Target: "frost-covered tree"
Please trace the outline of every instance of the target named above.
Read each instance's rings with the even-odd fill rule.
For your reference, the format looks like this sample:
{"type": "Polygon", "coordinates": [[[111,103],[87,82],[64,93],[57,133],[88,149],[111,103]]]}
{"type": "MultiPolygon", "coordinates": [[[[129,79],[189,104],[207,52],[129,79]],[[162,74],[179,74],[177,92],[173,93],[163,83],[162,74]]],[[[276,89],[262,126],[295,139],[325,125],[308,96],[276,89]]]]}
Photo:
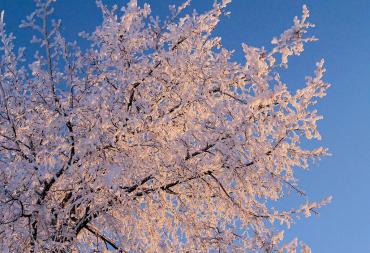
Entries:
{"type": "Polygon", "coordinates": [[[132,0],[118,12],[116,5],[111,10],[98,0],[104,21],[92,34],[81,33],[81,37],[91,42],[89,49],[80,49],[76,42],[68,43],[60,32],[61,22],[51,20],[53,0],[36,0],[36,10],[20,25],[35,30],[33,42],[41,45],[32,62],[23,58],[24,49],[14,50],[13,35],[5,33],[4,12],[0,21],[1,54],[0,76],[0,247],[2,252],[103,252],[109,249],[121,252],[257,252],[295,252],[297,246],[303,252],[311,252],[308,246],[295,240],[287,242],[282,231],[301,216],[309,216],[330,199],[311,203],[304,199],[302,206],[273,209],[270,203],[279,200],[292,191],[304,195],[294,178],[294,170],[307,167],[310,162],[326,154],[326,149],[320,147],[312,150],[305,149],[301,143],[311,139],[321,139],[315,124],[321,118],[313,108],[318,97],[323,97],[329,85],[323,81],[323,60],[318,63],[313,77],[307,77],[305,87],[292,93],[279,76],[279,70],[288,67],[288,58],[303,52],[304,43],[316,40],[305,35],[307,29],[314,26],[307,21],[309,13],[304,5],[302,18],[294,18],[293,26],[272,40],[271,50],[243,45],[245,63],[231,61],[232,52],[224,48],[219,37],[212,35],[229,1],[216,2],[209,12],[186,14],[189,1],[178,7],[170,6],[171,15],[163,21],[151,16],[149,4],[139,8],[136,0],[132,0]]]}

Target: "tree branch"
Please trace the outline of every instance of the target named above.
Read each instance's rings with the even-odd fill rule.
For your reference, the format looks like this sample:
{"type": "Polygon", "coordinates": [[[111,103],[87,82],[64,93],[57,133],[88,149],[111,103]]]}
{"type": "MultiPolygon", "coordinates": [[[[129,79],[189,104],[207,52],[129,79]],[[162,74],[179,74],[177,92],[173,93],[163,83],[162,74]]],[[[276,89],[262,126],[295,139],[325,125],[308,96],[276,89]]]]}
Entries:
{"type": "Polygon", "coordinates": [[[106,236],[105,236],[95,228],[90,225],[87,225],[83,228],[85,229],[99,238],[119,252],[122,253],[126,253],[129,251],[126,251],[120,247],[111,239],[106,236]]]}

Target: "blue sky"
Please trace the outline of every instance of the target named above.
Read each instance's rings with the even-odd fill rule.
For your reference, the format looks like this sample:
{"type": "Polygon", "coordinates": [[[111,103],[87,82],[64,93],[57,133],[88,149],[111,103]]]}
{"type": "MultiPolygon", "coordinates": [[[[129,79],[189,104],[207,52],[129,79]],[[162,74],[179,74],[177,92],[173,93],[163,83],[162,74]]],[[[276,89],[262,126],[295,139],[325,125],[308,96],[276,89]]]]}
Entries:
{"type": "MultiPolygon", "coordinates": [[[[312,247],[313,252],[370,252],[370,100],[370,14],[370,0],[327,0],[323,1],[315,0],[302,1],[298,0],[234,0],[229,7],[231,14],[230,18],[224,17],[215,33],[222,36],[224,47],[236,50],[235,60],[243,60],[240,46],[242,42],[255,46],[264,46],[268,49],[272,37],[278,35],[285,29],[291,26],[293,17],[301,14],[301,6],[306,3],[311,13],[310,21],[317,25],[310,33],[319,38],[318,42],[307,45],[304,53],[299,57],[291,58],[289,69],[282,73],[283,78],[293,90],[303,86],[305,76],[313,73],[316,61],[325,58],[327,72],[325,80],[332,84],[327,96],[317,105],[324,118],[318,125],[323,138],[320,144],[329,148],[333,155],[310,167],[310,172],[301,172],[297,174],[300,180],[301,188],[305,189],[310,200],[319,200],[331,194],[334,198],[332,204],[320,210],[320,216],[301,220],[287,233],[288,239],[296,235],[312,247]]],[[[56,15],[63,19],[64,33],[69,39],[76,39],[76,34],[81,30],[91,31],[102,20],[93,0],[60,0],[55,4],[56,15]]],[[[14,32],[17,38],[17,46],[27,46],[31,36],[28,30],[18,30],[19,21],[32,11],[33,0],[0,0],[0,9],[5,9],[5,19],[8,31],[14,32]]],[[[164,16],[168,14],[168,5],[182,2],[177,0],[149,0],[155,15],[164,16]]],[[[213,0],[193,0],[192,8],[202,11],[211,6],[213,0]]],[[[122,0],[105,0],[107,4],[127,2],[122,0]]],[[[289,199],[288,204],[297,204],[297,201],[289,199]]]]}

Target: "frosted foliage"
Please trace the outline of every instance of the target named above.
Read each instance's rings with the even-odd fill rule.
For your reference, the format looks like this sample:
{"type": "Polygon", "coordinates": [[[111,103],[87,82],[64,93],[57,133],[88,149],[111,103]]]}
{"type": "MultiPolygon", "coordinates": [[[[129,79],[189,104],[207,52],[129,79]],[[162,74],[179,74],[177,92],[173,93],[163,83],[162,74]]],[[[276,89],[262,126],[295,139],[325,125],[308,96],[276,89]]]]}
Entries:
{"type": "Polygon", "coordinates": [[[295,18],[293,26],[272,41],[271,50],[243,45],[245,63],[231,61],[232,52],[223,47],[220,38],[212,34],[230,1],[216,2],[210,10],[202,14],[189,11],[189,1],[178,7],[170,6],[170,16],[163,21],[151,16],[149,4],[141,6],[133,0],[120,10],[116,5],[111,10],[98,0],[104,22],[92,33],[81,32],[81,37],[91,42],[90,47],[83,50],[75,43],[67,42],[61,33],[61,21],[51,19],[53,1],[37,0],[35,12],[26,18],[20,26],[34,29],[33,42],[40,46],[32,61],[23,59],[23,49],[15,50],[13,44],[14,36],[5,32],[6,13],[1,15],[0,30],[1,47],[0,78],[0,245],[2,252],[105,252],[109,249],[121,252],[247,252],[296,252],[297,247],[304,252],[311,252],[309,247],[296,240],[285,242],[284,231],[300,217],[309,216],[331,200],[311,203],[305,198],[298,207],[272,208],[272,203],[293,192],[304,195],[294,176],[294,171],[307,166],[327,153],[326,148],[305,149],[301,143],[320,138],[316,123],[321,117],[314,108],[317,99],[323,97],[329,85],[322,80],[324,72],[323,61],[318,62],[313,77],[306,77],[306,86],[292,93],[278,75],[282,68],[288,68],[288,57],[302,53],[304,44],[315,39],[305,36],[306,30],[314,25],[307,23],[308,11],[304,6],[302,18],[295,18]]]}

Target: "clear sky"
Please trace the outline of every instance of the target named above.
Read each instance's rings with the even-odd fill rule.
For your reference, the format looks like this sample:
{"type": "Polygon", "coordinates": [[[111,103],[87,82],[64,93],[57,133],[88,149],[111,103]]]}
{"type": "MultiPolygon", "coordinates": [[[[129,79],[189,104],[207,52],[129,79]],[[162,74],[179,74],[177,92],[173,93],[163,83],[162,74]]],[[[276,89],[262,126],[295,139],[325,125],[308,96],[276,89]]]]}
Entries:
{"type": "MultiPolygon", "coordinates": [[[[316,61],[325,58],[327,71],[325,80],[332,84],[327,96],[317,105],[324,118],[318,125],[323,138],[320,144],[329,148],[333,155],[325,158],[311,167],[309,172],[298,173],[301,185],[306,191],[310,200],[319,200],[331,194],[334,198],[332,204],[320,210],[320,216],[301,220],[287,233],[288,239],[296,235],[312,247],[313,252],[333,253],[354,252],[370,252],[370,0],[234,0],[229,7],[231,14],[230,18],[224,17],[216,33],[222,36],[224,45],[230,49],[236,49],[235,60],[243,60],[240,46],[242,42],[255,46],[264,46],[269,49],[271,38],[291,26],[293,17],[301,14],[301,6],[306,3],[311,13],[310,21],[317,25],[310,33],[319,38],[318,42],[307,45],[304,53],[299,57],[291,58],[289,69],[281,75],[292,90],[303,87],[305,76],[313,73],[316,61]]],[[[56,15],[63,19],[65,36],[70,39],[77,39],[76,34],[81,30],[91,31],[102,20],[93,0],[60,0],[55,4],[56,15]]],[[[17,46],[27,46],[31,37],[28,31],[18,29],[19,21],[32,11],[33,0],[0,0],[0,9],[5,9],[5,19],[8,31],[14,32],[17,37],[17,46]]],[[[168,4],[180,4],[180,0],[149,0],[155,16],[167,16],[168,4]]],[[[192,8],[203,11],[212,5],[213,0],[193,0],[192,8]]],[[[107,4],[116,3],[120,5],[126,2],[125,0],[105,0],[107,4]]],[[[291,205],[299,203],[298,201],[288,200],[291,205]]]]}

